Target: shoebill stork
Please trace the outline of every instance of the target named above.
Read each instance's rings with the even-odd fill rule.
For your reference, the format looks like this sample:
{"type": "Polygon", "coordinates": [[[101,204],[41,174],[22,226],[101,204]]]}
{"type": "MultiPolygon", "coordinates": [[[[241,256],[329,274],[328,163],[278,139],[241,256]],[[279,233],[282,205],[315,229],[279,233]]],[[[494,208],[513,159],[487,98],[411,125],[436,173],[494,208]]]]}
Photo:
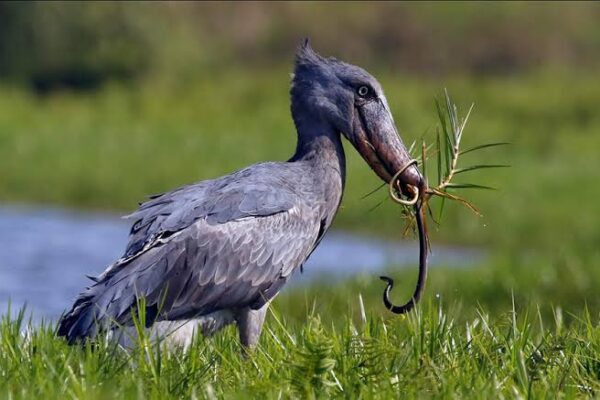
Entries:
{"type": "Polygon", "coordinates": [[[132,312],[143,303],[148,325],[167,326],[184,325],[177,341],[189,343],[191,333],[198,330],[209,336],[230,322],[238,325],[241,345],[249,349],[257,345],[268,306],[296,269],[300,268],[318,245],[332,223],[341,202],[345,183],[346,166],[342,135],[350,142],[379,177],[388,184],[394,178],[403,189],[424,188],[424,179],[412,161],[398,133],[384,93],[379,82],[362,68],[331,58],[325,58],[317,54],[306,41],[297,50],[291,90],[291,113],[297,132],[297,147],[289,161],[259,163],[216,179],[202,181],[152,197],[128,217],[134,221],[124,255],[93,280],[93,284],[79,295],[70,311],[61,318],[57,333],[73,343],[119,327],[132,325],[132,312]]]}

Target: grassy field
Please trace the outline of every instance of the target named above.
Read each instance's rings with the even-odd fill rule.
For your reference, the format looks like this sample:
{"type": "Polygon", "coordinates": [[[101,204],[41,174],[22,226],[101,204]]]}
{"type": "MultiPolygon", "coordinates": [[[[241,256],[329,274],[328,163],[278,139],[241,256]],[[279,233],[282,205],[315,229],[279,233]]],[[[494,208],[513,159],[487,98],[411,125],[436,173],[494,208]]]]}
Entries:
{"type": "MultiPolygon", "coordinates": [[[[432,236],[433,246],[441,242],[484,247],[490,258],[473,270],[434,268],[420,312],[405,319],[391,316],[380,303],[383,284],[373,276],[360,276],[333,287],[325,284],[285,292],[276,300],[257,353],[247,361],[240,358],[234,330],[230,329],[210,341],[199,340],[188,353],[163,353],[157,358],[146,347],[129,354],[102,343],[94,348],[69,347],[51,334],[51,326],[21,336],[22,323],[5,319],[0,325],[0,398],[73,398],[242,397],[247,394],[275,397],[470,397],[597,397],[600,392],[600,269],[600,202],[600,158],[597,154],[600,143],[600,87],[592,75],[542,72],[510,77],[429,79],[401,76],[371,68],[382,82],[404,140],[433,139],[436,119],[433,98],[445,85],[465,112],[471,101],[477,103],[464,137],[465,147],[487,142],[508,141],[513,145],[463,157],[464,166],[484,162],[512,164],[510,169],[482,171],[467,181],[500,187],[500,191],[467,193],[485,215],[479,219],[457,205],[448,206],[441,226],[432,236]]],[[[40,98],[11,87],[0,87],[0,201],[61,205],[86,209],[131,210],[146,195],[226,173],[261,160],[285,160],[292,152],[296,141],[288,103],[288,69],[263,71],[225,70],[178,85],[167,79],[130,87],[110,85],[94,95],[59,93],[40,98]]],[[[385,189],[363,199],[380,182],[351,147],[346,145],[349,158],[347,191],[334,227],[398,239],[403,229],[399,208],[387,200],[385,189]]],[[[399,286],[393,292],[398,302],[411,291],[415,271],[398,272],[389,267],[399,286]]]]}
{"type": "MultiPolygon", "coordinates": [[[[209,340],[198,338],[188,352],[170,351],[142,339],[136,350],[126,352],[103,340],[93,345],[71,347],[53,335],[53,327],[35,328],[28,334],[23,335],[24,321],[5,319],[0,324],[0,397],[9,398],[243,398],[250,396],[265,398],[325,398],[329,397],[364,398],[569,398],[596,397],[600,391],[600,328],[597,317],[598,301],[588,279],[581,279],[577,265],[567,267],[570,273],[538,282],[539,276],[548,272],[543,265],[530,265],[537,271],[515,276],[509,264],[499,261],[477,277],[470,271],[439,270],[434,272],[429,295],[417,312],[406,317],[391,317],[380,304],[381,284],[372,277],[358,277],[351,282],[335,287],[312,287],[307,293],[291,292],[279,299],[270,313],[257,351],[246,360],[241,357],[235,329],[231,327],[209,340]],[[586,307],[583,302],[586,297],[594,303],[586,307]]],[[[597,270],[591,284],[598,286],[597,270]]]]}
{"type": "MultiPolygon", "coordinates": [[[[258,349],[249,359],[242,359],[235,328],[231,327],[209,339],[198,338],[188,352],[166,350],[142,340],[138,348],[126,352],[104,341],[85,347],[68,345],[53,335],[54,325],[25,329],[24,321],[4,319],[0,322],[0,398],[21,399],[33,398],[235,398],[323,398],[327,397],[364,398],[596,398],[600,392],[600,299],[597,295],[600,280],[599,255],[559,257],[499,256],[474,269],[433,268],[428,290],[418,310],[407,317],[396,317],[385,310],[381,302],[383,283],[373,275],[359,276],[333,286],[325,282],[302,289],[284,291],[271,308],[258,349]]],[[[400,303],[412,289],[414,271],[391,271],[398,284],[392,295],[400,303]]]]}

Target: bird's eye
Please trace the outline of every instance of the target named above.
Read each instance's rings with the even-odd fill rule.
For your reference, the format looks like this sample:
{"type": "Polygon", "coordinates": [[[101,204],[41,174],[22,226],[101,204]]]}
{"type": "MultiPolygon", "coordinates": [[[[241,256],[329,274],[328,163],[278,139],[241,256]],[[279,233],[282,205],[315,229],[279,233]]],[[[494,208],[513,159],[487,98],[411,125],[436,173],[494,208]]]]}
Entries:
{"type": "Polygon", "coordinates": [[[357,91],[357,92],[361,97],[365,97],[369,92],[369,88],[366,86],[360,86],[357,91]]]}

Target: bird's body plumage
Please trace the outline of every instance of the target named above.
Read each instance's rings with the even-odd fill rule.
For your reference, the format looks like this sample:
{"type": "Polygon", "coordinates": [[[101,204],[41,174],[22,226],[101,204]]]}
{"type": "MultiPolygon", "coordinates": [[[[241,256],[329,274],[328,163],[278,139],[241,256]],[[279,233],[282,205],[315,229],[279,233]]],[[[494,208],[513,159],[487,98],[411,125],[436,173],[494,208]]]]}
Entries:
{"type": "MultiPolygon", "coordinates": [[[[196,327],[208,335],[231,321],[239,325],[241,343],[252,348],[260,335],[267,307],[294,271],[303,265],[330,226],[340,205],[345,181],[345,155],[341,140],[342,134],[349,140],[379,176],[387,182],[410,158],[398,135],[384,95],[378,82],[361,68],[319,56],[306,43],[298,50],[291,91],[291,111],[298,135],[296,150],[290,161],[260,163],[216,179],[203,181],[153,197],[130,216],[134,222],[124,256],[93,281],[93,285],[82,292],[71,309],[61,320],[57,333],[72,342],[96,335],[99,330],[111,331],[116,326],[131,326],[132,311],[144,304],[148,326],[157,321],[169,327],[182,323],[188,332],[196,327]],[[185,321],[196,320],[195,325],[185,321]]],[[[412,185],[420,185],[424,182],[416,167],[404,168],[400,179],[412,185]]]]}
{"type": "Polygon", "coordinates": [[[71,312],[64,319],[59,332],[73,340],[94,335],[99,327],[130,324],[132,312],[140,298],[144,298],[147,321],[182,321],[209,316],[203,320],[202,330],[208,333],[237,317],[237,310],[258,310],[270,301],[288,280],[293,271],[304,263],[330,224],[341,199],[343,183],[343,154],[340,146],[324,146],[305,158],[287,162],[272,162],[257,164],[217,179],[204,181],[155,196],[126,218],[134,220],[125,254],[95,280],[94,284],[80,295],[71,312]]]}

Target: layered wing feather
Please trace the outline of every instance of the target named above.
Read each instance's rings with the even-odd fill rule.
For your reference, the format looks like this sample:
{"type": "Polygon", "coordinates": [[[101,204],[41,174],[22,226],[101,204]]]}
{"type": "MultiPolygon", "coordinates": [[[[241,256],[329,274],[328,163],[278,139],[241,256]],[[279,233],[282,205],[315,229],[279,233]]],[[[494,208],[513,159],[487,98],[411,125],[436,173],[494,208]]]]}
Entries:
{"type": "Polygon", "coordinates": [[[72,309],[61,321],[58,333],[73,341],[86,336],[94,336],[99,328],[107,328],[116,324],[129,324],[132,313],[141,297],[145,301],[147,321],[185,319],[210,313],[218,310],[244,307],[259,308],[277,293],[295,268],[301,265],[312,251],[319,234],[319,216],[313,205],[297,193],[275,173],[265,174],[277,168],[262,168],[257,171],[243,170],[227,177],[227,181],[207,181],[180,189],[155,198],[144,204],[132,216],[136,219],[124,257],[105,271],[94,284],[80,295],[72,309]]]}
{"type": "Polygon", "coordinates": [[[136,212],[124,217],[135,221],[130,232],[130,236],[123,260],[134,256],[165,236],[184,229],[200,218],[206,218],[209,223],[222,223],[241,218],[255,216],[265,216],[291,209],[299,199],[302,200],[289,180],[290,176],[297,175],[300,180],[303,174],[301,166],[284,163],[260,163],[218,179],[204,181],[152,197],[150,201],[143,203],[136,212]]]}

